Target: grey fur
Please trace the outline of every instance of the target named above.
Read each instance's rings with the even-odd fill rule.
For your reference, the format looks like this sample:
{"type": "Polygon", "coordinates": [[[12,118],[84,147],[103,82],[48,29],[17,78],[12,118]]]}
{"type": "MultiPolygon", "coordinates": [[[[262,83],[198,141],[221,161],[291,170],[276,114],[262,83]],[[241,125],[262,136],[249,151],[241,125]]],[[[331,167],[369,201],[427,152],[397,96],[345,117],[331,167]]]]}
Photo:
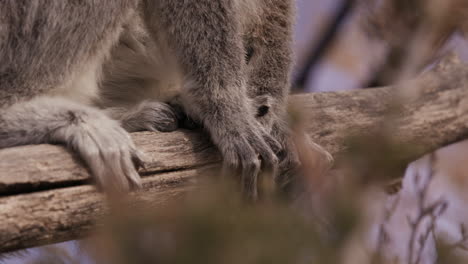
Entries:
{"type": "Polygon", "coordinates": [[[130,132],[141,131],[155,131],[170,132],[175,130],[179,127],[178,123],[181,118],[181,114],[168,104],[156,101],[144,101],[131,108],[119,107],[114,107],[106,108],[105,110],[107,114],[115,119],[120,120],[124,129],[130,132]]]}
{"type": "Polygon", "coordinates": [[[89,105],[96,95],[95,90],[99,67],[121,34],[123,23],[131,17],[137,5],[136,1],[119,0],[105,1],[23,0],[6,0],[0,2],[0,147],[8,147],[25,144],[52,143],[63,143],[78,153],[88,166],[100,186],[116,190],[120,190],[140,185],[140,179],[133,163],[141,164],[141,158],[130,138],[129,134],[120,127],[119,123],[109,118],[101,111],[89,105]],[[81,77],[95,77],[89,79],[81,77]]]}
{"type": "Polygon", "coordinates": [[[6,109],[0,111],[0,148],[26,144],[53,143],[62,143],[77,152],[86,163],[100,186],[116,190],[126,189],[140,186],[140,178],[134,167],[142,164],[142,156],[135,147],[128,133],[120,126],[118,122],[109,118],[102,112],[96,109],[61,98],[45,97],[38,97],[29,101],[18,103],[6,109]]]}
{"type": "Polygon", "coordinates": [[[131,160],[140,160],[129,137],[112,118],[119,119],[128,131],[144,129],[169,131],[177,127],[179,112],[167,104],[178,98],[186,114],[203,125],[223,155],[226,168],[240,170],[245,191],[254,199],[257,195],[257,177],[262,165],[276,171],[279,164],[297,165],[297,160],[290,153],[285,109],[291,60],[290,49],[293,0],[197,0],[185,1],[163,0],[116,0],[98,1],[84,0],[77,3],[70,0],[6,0],[0,2],[0,123],[0,147],[51,142],[65,143],[77,151],[89,166],[99,182],[105,186],[112,182],[121,187],[139,183],[131,160]],[[258,115],[259,102],[263,106],[264,114],[258,115]],[[280,163],[277,153],[283,153],[280,163]]]}
{"type": "Polygon", "coordinates": [[[285,109],[289,87],[289,80],[291,60],[291,33],[293,17],[293,1],[274,0],[276,1],[223,0],[188,4],[175,1],[162,1],[155,5],[161,12],[165,10],[167,17],[157,17],[148,20],[153,24],[148,25],[137,19],[127,26],[119,45],[113,49],[112,58],[104,67],[103,84],[101,88],[103,93],[102,100],[114,103],[118,101],[128,105],[128,98],[136,102],[145,99],[163,101],[182,107],[189,117],[203,123],[223,153],[227,166],[233,168],[244,167],[244,180],[246,187],[255,196],[256,178],[261,165],[255,154],[264,151],[263,161],[274,171],[278,164],[273,152],[279,153],[281,157],[278,179],[284,186],[300,163],[291,144],[285,109]],[[210,22],[217,25],[211,33],[199,18],[215,15],[211,10],[221,10],[229,9],[224,17],[216,18],[238,22],[227,25],[214,19],[210,22]],[[198,65],[219,65],[218,69],[202,69],[198,65]],[[218,112],[223,121],[210,120],[218,112]],[[171,38],[179,37],[170,45],[171,38]],[[235,126],[236,131],[225,131],[235,126]],[[166,91],[156,95],[153,91],[166,91]],[[150,27],[154,38],[149,37],[150,27]],[[236,145],[243,149],[234,151],[236,145]],[[175,54],[179,57],[171,57],[167,54],[175,54]],[[217,31],[231,33],[223,35],[217,31]],[[223,107],[223,111],[218,110],[219,105],[223,107]],[[191,62],[196,58],[201,62],[191,62]],[[222,81],[225,85],[215,85],[222,81]],[[246,137],[238,138],[239,133],[246,137]],[[244,132],[247,127],[251,133],[244,132]],[[214,93],[218,98],[212,99],[214,93]],[[173,100],[176,95],[181,96],[173,100]],[[224,87],[228,84],[233,87],[224,87]],[[262,146],[251,146],[257,144],[262,146]]]}

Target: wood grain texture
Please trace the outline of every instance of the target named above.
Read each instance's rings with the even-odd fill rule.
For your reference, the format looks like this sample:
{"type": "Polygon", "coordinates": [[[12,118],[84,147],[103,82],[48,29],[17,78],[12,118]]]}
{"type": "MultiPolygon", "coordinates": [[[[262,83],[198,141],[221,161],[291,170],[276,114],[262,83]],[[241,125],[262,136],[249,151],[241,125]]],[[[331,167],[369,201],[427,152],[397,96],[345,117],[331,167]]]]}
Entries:
{"type": "MultiPolygon", "coordinates": [[[[6,251],[80,238],[86,235],[92,228],[96,220],[105,213],[105,205],[103,195],[90,185],[83,185],[39,192],[9,196],[0,199],[0,251],[6,251]]],[[[193,182],[200,173],[200,169],[192,169],[171,173],[147,177],[143,181],[143,189],[132,194],[137,201],[143,200],[151,203],[152,207],[156,208],[178,198],[194,185],[193,182]]]]}
{"type": "MultiPolygon", "coordinates": [[[[413,146],[418,151],[404,158],[409,161],[438,148],[468,137],[468,68],[452,58],[446,61],[433,70],[412,81],[393,87],[339,92],[304,94],[291,96],[290,103],[296,108],[301,108],[306,118],[306,131],[311,138],[335,156],[345,153],[348,148],[346,139],[350,136],[366,136],[386,125],[397,142],[413,146]],[[400,107],[393,111],[392,119],[383,118],[393,109],[396,101],[400,103],[400,107]]],[[[83,236],[93,226],[93,222],[105,212],[102,196],[88,183],[89,175],[88,171],[76,157],[61,146],[44,145],[18,147],[0,150],[0,251],[7,251],[77,238],[83,236]]],[[[146,154],[149,161],[146,170],[140,172],[144,177],[144,189],[135,195],[141,199],[153,201],[156,206],[181,195],[192,186],[207,167],[220,161],[219,154],[203,134],[195,131],[180,131],[172,133],[158,133],[144,132],[131,134],[135,143],[146,154]]]]}

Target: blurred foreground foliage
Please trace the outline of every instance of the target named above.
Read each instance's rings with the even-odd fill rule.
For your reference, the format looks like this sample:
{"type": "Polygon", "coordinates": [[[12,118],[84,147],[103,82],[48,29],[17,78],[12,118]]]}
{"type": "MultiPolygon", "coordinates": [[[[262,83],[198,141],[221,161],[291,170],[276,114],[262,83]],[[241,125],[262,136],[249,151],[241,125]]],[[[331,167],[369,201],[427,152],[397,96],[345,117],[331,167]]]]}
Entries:
{"type": "Polygon", "coordinates": [[[99,263],[114,263],[118,264],[137,263],[220,263],[338,263],[341,256],[337,253],[343,248],[358,222],[357,211],[351,206],[352,200],[337,206],[330,213],[334,213],[334,224],[327,222],[306,213],[300,205],[293,206],[280,196],[271,194],[262,201],[254,203],[248,202],[230,185],[217,182],[200,188],[181,200],[153,211],[144,205],[113,201],[113,210],[104,223],[103,228],[92,244],[99,263]]]}

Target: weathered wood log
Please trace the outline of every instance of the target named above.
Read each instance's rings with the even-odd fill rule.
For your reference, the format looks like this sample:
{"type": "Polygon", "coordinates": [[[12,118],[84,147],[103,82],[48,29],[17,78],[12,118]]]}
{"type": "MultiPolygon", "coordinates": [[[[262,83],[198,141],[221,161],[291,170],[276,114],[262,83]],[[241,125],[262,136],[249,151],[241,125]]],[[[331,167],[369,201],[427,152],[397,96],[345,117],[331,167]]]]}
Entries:
{"type": "MultiPolygon", "coordinates": [[[[393,87],[328,93],[319,93],[295,95],[291,97],[291,104],[300,107],[307,117],[306,131],[311,138],[335,156],[345,153],[347,149],[346,140],[348,136],[367,135],[382,125],[384,118],[392,107],[396,91],[411,91],[416,95],[405,98],[392,123],[392,129],[396,141],[414,146],[418,151],[405,158],[409,162],[419,156],[443,146],[460,140],[468,136],[468,68],[452,60],[413,81],[393,87]]],[[[87,181],[89,174],[80,161],[61,146],[44,145],[18,147],[0,150],[0,245],[0,251],[7,251],[77,238],[85,234],[92,226],[94,221],[103,214],[105,206],[101,195],[87,181]]],[[[145,171],[141,172],[144,177],[144,190],[134,194],[141,199],[150,200],[157,205],[182,194],[193,185],[197,177],[209,166],[220,161],[220,156],[203,134],[193,131],[179,131],[172,133],[162,133],[140,132],[132,135],[137,146],[146,153],[150,161],[145,171]]]]}

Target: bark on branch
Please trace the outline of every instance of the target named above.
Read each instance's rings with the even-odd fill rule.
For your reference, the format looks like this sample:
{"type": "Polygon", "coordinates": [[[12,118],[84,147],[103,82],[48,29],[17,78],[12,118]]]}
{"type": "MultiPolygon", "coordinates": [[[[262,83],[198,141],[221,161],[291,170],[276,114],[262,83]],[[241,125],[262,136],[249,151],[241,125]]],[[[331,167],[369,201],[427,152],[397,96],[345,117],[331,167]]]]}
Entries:
{"type": "MultiPolygon", "coordinates": [[[[408,94],[403,101],[403,106],[397,113],[392,129],[397,141],[417,147],[418,152],[404,158],[409,161],[438,148],[468,137],[468,68],[451,58],[433,70],[412,81],[397,86],[366,90],[294,95],[290,100],[294,106],[300,106],[307,117],[307,133],[311,138],[335,156],[345,153],[347,149],[346,138],[355,135],[367,135],[382,125],[383,118],[389,111],[398,91],[408,94]]],[[[95,220],[103,213],[105,208],[102,197],[87,181],[89,173],[75,157],[61,146],[44,145],[18,147],[0,150],[0,251],[7,251],[77,238],[85,234],[92,227],[95,220]]],[[[144,179],[144,190],[135,195],[142,199],[149,200],[158,205],[181,195],[194,185],[196,178],[209,166],[220,161],[219,155],[206,138],[197,132],[189,131],[181,131],[172,133],[154,133],[148,132],[136,133],[132,135],[136,144],[151,160],[146,170],[142,172],[144,179]]]]}

